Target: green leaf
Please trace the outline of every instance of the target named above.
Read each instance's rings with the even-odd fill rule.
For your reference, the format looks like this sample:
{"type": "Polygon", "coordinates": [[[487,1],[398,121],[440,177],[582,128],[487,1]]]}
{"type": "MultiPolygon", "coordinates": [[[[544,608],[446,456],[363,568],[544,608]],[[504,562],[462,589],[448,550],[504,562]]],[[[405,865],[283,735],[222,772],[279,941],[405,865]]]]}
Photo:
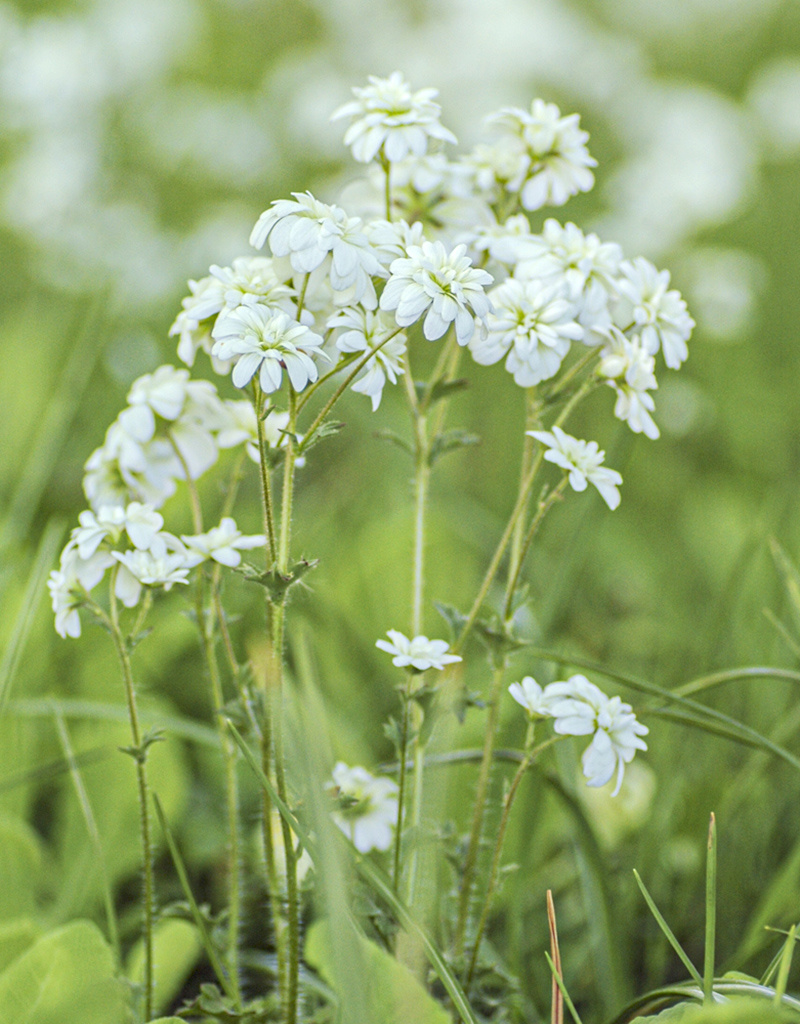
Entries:
{"type": "Polygon", "coordinates": [[[116,976],[112,952],[96,926],[89,921],[78,920],[48,933],[8,966],[0,977],[0,1024],[121,1024],[127,1018],[125,985],[116,976]]]}
{"type": "Polygon", "coordinates": [[[439,602],[434,602],[434,606],[437,611],[447,623],[451,632],[451,639],[454,641],[458,639],[467,621],[467,616],[463,614],[453,606],[439,602]]]}
{"type": "Polygon", "coordinates": [[[249,581],[261,585],[267,590],[271,603],[279,603],[283,601],[289,588],[301,580],[304,575],[319,565],[318,560],[308,560],[302,559],[292,565],[284,575],[274,568],[264,572],[244,561],[233,570],[249,581]]]}
{"type": "Polygon", "coordinates": [[[29,948],[42,935],[42,930],[39,925],[29,918],[20,918],[0,924],[0,972],[29,948]]]}
{"type": "Polygon", "coordinates": [[[800,634],[800,573],[775,539],[771,537],[770,542],[771,552],[788,597],[793,619],[795,624],[795,630],[800,634]]]}
{"type": "Polygon", "coordinates": [[[428,456],[428,463],[431,467],[443,455],[451,451],[480,444],[481,439],[478,435],[456,428],[440,434],[436,434],[432,440],[428,456]]]}
{"type": "Polygon", "coordinates": [[[40,879],[42,858],[40,843],[37,834],[22,819],[0,818],[0,897],[0,920],[27,916],[33,914],[36,908],[37,894],[40,879]]]}
{"type": "Polygon", "coordinates": [[[467,378],[455,378],[451,379],[441,379],[436,382],[430,392],[430,396],[428,402],[429,407],[435,403],[467,389],[469,386],[469,382],[467,378]]]}
{"type": "Polygon", "coordinates": [[[333,954],[334,945],[342,941],[339,930],[347,926],[353,934],[349,937],[358,961],[356,968],[365,1010],[370,1020],[384,1024],[407,1024],[410,1020],[417,1024],[451,1024],[450,1014],[425,989],[409,970],[390,954],[358,933],[353,925],[337,921],[335,931],[328,920],[322,920],[314,923],[308,930],[305,945],[305,959],[335,991],[341,991],[333,954]]]}
{"type": "Polygon", "coordinates": [[[375,431],[373,436],[379,439],[385,440],[400,448],[409,454],[413,454],[413,445],[407,440],[388,428],[382,428],[375,431]]]}
{"type": "MultiPolygon", "coordinates": [[[[303,455],[325,438],[335,435],[346,425],[342,422],[324,420],[307,440],[303,440],[298,443],[296,447],[296,453],[298,456],[303,455]]],[[[274,451],[281,453],[281,461],[283,461],[281,448],[274,451]]]]}

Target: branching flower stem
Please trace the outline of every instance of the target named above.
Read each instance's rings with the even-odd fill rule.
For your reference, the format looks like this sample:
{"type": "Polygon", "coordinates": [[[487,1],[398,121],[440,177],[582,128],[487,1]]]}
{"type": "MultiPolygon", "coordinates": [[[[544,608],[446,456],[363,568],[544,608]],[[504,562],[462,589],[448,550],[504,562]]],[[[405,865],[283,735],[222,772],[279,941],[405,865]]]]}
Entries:
{"type": "Polygon", "coordinates": [[[318,414],[304,435],[302,442],[295,453],[295,457],[307,448],[314,435],[335,404],[358,373],[366,364],[372,356],[391,340],[405,329],[399,326],[377,345],[369,349],[358,361],[318,414]]]}
{"type": "Polygon", "coordinates": [[[261,479],[264,526],[267,539],[266,559],[268,568],[274,563],[276,555],[276,542],[274,518],[270,479],[270,470],[268,456],[268,446],[264,430],[265,396],[257,380],[253,381],[254,394],[254,402],[256,415],[261,479]]]}
{"type": "Polygon", "coordinates": [[[147,750],[141,730],[128,642],[120,627],[115,587],[117,573],[115,568],[110,577],[110,616],[100,613],[111,634],[120,662],[126,695],[132,740],[132,753],[136,768],[140,823],[140,831],[143,855],[143,895],[144,997],[144,1021],[148,1023],[153,1017],[153,1000],[154,984],[153,961],[154,899],[154,871],[149,802],[149,788],[146,769],[147,750]]]}
{"type": "MultiPolygon", "coordinates": [[[[495,669],[490,694],[482,758],[476,792],[475,804],[459,898],[458,914],[453,946],[457,956],[463,953],[473,883],[486,804],[505,665],[505,660],[495,669]]],[[[541,445],[534,454],[526,474],[523,470],[517,501],[460,635],[453,647],[454,654],[460,652],[475,622],[511,540],[518,521],[522,521],[526,511],[530,492],[543,460],[544,449],[541,445]]],[[[528,546],[545,514],[561,494],[563,484],[540,503],[525,540],[520,548],[520,557],[510,571],[504,603],[506,613],[510,609],[517,583],[520,565],[528,546]]],[[[565,405],[556,421],[559,426],[564,423],[577,405],[594,386],[592,381],[585,381],[565,405]]]]}

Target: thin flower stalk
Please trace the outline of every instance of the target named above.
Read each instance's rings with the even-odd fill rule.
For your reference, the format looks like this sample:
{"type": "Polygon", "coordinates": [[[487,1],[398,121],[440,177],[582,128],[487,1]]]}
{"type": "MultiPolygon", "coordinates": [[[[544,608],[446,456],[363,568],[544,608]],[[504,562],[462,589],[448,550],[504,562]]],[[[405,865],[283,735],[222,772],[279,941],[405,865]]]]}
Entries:
{"type": "MultiPolygon", "coordinates": [[[[237,757],[236,748],[229,733],[224,716],[224,698],[214,640],[215,618],[220,622],[224,617],[219,600],[219,583],[221,564],[215,563],[215,578],[211,580],[212,599],[207,608],[205,603],[206,575],[201,569],[198,573],[196,592],[196,619],[209,678],[213,712],[220,740],[224,766],[227,820],[227,872],[228,908],[227,965],[237,1006],[241,1010],[241,993],[238,964],[239,935],[241,916],[241,895],[239,823],[239,797],[236,765],[237,757]]],[[[200,499],[196,484],[189,474],[187,465],[178,447],[171,438],[173,447],[185,473],[192,512],[194,533],[200,534],[204,531],[200,499]]],[[[231,487],[223,515],[230,511],[236,491],[231,487]]]]}
{"type": "Polygon", "coordinates": [[[257,380],[254,377],[254,401],[257,423],[257,428],[261,482],[264,525],[264,531],[267,538],[267,566],[271,565],[275,559],[277,551],[272,497],[270,479],[270,469],[267,454],[269,448],[264,429],[264,394],[257,380]]]}
{"type": "Polygon", "coordinates": [[[399,327],[392,332],[377,345],[369,349],[357,363],[325,404],[303,436],[303,440],[298,446],[295,456],[301,454],[308,446],[314,435],[334,405],[352,382],[359,372],[374,355],[378,351],[392,339],[402,332],[405,328],[399,327]]]}
{"type": "Polygon", "coordinates": [[[537,509],[522,543],[513,571],[510,575],[505,597],[503,617],[505,623],[509,626],[513,613],[513,600],[519,584],[519,579],[529,547],[543,519],[552,506],[559,501],[567,485],[568,479],[566,475],[553,490],[540,500],[537,509]]]}
{"type": "Polygon", "coordinates": [[[453,943],[456,958],[464,951],[472,890],[477,863],[492,764],[494,743],[505,671],[505,663],[494,669],[488,705],[488,715],[474,804],[474,809],[459,896],[457,920],[453,943]]]}
{"type": "Polygon", "coordinates": [[[102,616],[111,634],[120,663],[126,695],[132,742],[131,751],[136,768],[140,823],[140,831],[143,859],[143,886],[142,891],[143,923],[144,971],[143,985],[144,995],[144,1021],[148,1023],[153,1017],[154,972],[153,951],[154,911],[154,870],[149,803],[149,788],[146,769],[147,747],[144,743],[139,718],[135,687],[127,639],[120,628],[117,600],[115,594],[116,568],[110,576],[110,616],[102,616]]]}
{"type": "MultiPolygon", "coordinates": [[[[277,791],[282,803],[289,805],[285,771],[285,756],[283,738],[284,655],[286,616],[286,596],[282,600],[270,605],[271,633],[271,664],[267,682],[268,688],[267,701],[272,707],[272,743],[274,754],[274,771],[277,791]]],[[[282,993],[282,1001],[285,1024],[296,1024],[298,1004],[300,940],[299,931],[299,906],[297,876],[297,860],[292,829],[281,815],[281,828],[286,868],[286,894],[287,940],[285,972],[285,987],[282,993]]],[[[289,566],[294,475],[296,459],[295,436],[297,408],[296,392],[289,385],[289,416],[284,466],[284,478],[276,565],[278,573],[286,576],[289,566]]]]}
{"type": "Polygon", "coordinates": [[[410,711],[410,688],[412,676],[410,672],[401,693],[401,699],[403,704],[399,748],[399,769],[397,803],[397,816],[394,840],[392,881],[395,894],[399,894],[401,867],[401,855],[404,802],[407,772],[407,753],[410,711]]]}
{"type": "Polygon", "coordinates": [[[523,777],[533,760],[533,752],[528,752],[519,766],[503,801],[503,807],[493,854],[485,897],[478,923],[466,979],[467,990],[473,979],[480,948],[496,890],[501,856],[512,805],[523,777]]]}

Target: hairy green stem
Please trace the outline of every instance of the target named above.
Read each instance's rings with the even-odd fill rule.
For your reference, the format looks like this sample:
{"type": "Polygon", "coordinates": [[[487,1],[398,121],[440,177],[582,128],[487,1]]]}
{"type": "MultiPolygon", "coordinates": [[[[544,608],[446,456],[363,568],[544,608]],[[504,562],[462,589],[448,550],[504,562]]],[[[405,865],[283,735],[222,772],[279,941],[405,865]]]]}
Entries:
{"type": "Polygon", "coordinates": [[[492,860],[487,888],[481,913],[478,923],[466,979],[467,990],[472,981],[477,963],[479,951],[491,908],[496,889],[501,855],[512,805],[522,778],[528,769],[532,759],[529,753],[518,768],[503,802],[503,808],[492,860]]]}
{"type": "Polygon", "coordinates": [[[505,664],[495,667],[489,701],[489,709],[475,798],[473,815],[459,896],[457,920],[453,943],[455,955],[460,956],[464,949],[472,888],[477,862],[492,763],[495,734],[499,715],[500,699],[505,670],[505,664]]]}
{"type": "Polygon", "coordinates": [[[401,696],[403,706],[402,721],[398,751],[399,757],[398,806],[394,842],[392,882],[394,894],[399,894],[400,874],[400,862],[403,822],[403,815],[407,767],[406,762],[407,752],[410,703],[409,689],[411,676],[409,675],[401,696]]]}
{"type": "Polygon", "coordinates": [[[257,433],[258,439],[264,530],[267,539],[266,552],[267,567],[271,566],[275,560],[277,547],[276,542],[273,506],[270,478],[270,472],[267,443],[264,428],[264,394],[257,381],[254,381],[254,401],[257,423],[257,433]]]}
{"type": "Polygon", "coordinates": [[[136,768],[141,840],[143,855],[143,935],[144,957],[144,1021],[149,1022],[153,1016],[153,999],[154,985],[153,962],[154,898],[154,872],[149,803],[149,788],[146,770],[147,748],[143,744],[130,656],[126,639],[120,629],[117,602],[114,590],[117,572],[112,571],[110,583],[110,615],[108,623],[121,666],[127,702],[132,741],[132,753],[136,768]]]}
{"type": "Polygon", "coordinates": [[[521,546],[517,557],[514,563],[513,570],[510,574],[504,603],[503,618],[505,623],[509,624],[512,618],[513,600],[519,584],[519,579],[529,547],[542,521],[549,510],[556,502],[560,500],[569,478],[565,475],[556,487],[545,497],[541,499],[521,546]]]}

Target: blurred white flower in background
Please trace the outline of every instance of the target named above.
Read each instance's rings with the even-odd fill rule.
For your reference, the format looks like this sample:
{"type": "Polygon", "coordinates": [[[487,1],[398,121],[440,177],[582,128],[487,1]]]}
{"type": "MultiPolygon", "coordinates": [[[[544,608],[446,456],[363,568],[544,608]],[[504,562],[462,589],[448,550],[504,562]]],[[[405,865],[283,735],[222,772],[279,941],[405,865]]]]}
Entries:
{"type": "Polygon", "coordinates": [[[374,848],[382,852],[390,847],[398,814],[397,784],[390,779],[376,777],[360,766],[350,767],[339,761],[332,771],[332,779],[326,786],[336,802],[337,808],[332,815],[334,822],[351,840],[358,851],[365,854],[374,848]]]}

